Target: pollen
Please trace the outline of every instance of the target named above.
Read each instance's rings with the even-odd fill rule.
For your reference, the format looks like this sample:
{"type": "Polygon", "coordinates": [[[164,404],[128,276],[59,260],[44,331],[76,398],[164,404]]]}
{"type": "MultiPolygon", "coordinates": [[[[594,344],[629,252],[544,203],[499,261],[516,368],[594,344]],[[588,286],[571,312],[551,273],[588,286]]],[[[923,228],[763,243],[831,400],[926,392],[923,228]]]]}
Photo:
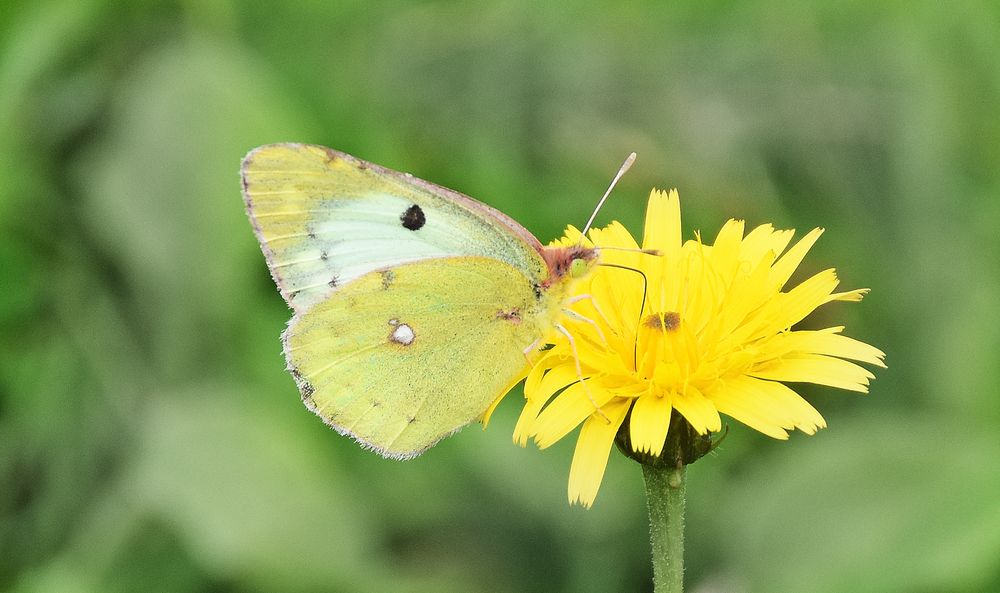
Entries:
{"type": "Polygon", "coordinates": [[[680,314],[672,311],[661,313],[654,313],[646,316],[642,324],[648,328],[658,330],[665,332],[671,332],[676,330],[679,326],[681,322],[680,314]]]}

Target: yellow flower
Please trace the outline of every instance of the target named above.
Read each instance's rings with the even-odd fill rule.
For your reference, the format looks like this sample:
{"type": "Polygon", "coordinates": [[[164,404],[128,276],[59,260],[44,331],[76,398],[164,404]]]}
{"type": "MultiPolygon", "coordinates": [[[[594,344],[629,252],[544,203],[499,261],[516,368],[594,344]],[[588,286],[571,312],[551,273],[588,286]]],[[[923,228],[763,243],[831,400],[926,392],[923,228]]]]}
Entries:
{"type": "MultiPolygon", "coordinates": [[[[826,425],[821,414],[783,382],[815,383],[865,393],[872,374],[849,359],[883,367],[884,352],[841,334],[843,327],[807,331],[790,329],[819,306],[834,300],[859,301],[868,289],[835,293],[838,281],[833,269],[822,271],[787,291],[782,289],[823,230],[814,229],[786,251],[794,232],[762,224],[744,237],[744,221],[728,220],[711,246],[697,238],[682,243],[678,193],[653,190],[648,203],[642,248],[656,253],[642,253],[630,233],[618,222],[591,231],[582,244],[615,249],[600,249],[600,265],[575,285],[549,350],[533,365],[525,384],[526,402],[513,436],[523,446],[531,436],[540,448],[548,447],[582,424],[570,472],[568,499],[589,507],[596,497],[616,434],[628,417],[627,437],[636,453],[660,456],[673,412],[678,413],[702,436],[722,430],[721,412],[773,438],[788,439],[788,431],[797,428],[810,435],[826,425]]],[[[571,227],[557,244],[574,245],[581,241],[580,232],[571,227]]]]}

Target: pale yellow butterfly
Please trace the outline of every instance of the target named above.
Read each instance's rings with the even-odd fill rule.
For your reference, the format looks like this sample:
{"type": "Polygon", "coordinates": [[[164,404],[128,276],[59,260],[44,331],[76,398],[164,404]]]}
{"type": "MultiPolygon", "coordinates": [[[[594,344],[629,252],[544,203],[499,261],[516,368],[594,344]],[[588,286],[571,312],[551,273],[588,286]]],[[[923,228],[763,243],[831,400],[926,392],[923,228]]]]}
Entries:
{"type": "Polygon", "coordinates": [[[296,381],[305,404],[333,428],[388,458],[404,459],[416,456],[444,437],[477,420],[525,376],[531,351],[553,330],[573,279],[585,274],[597,260],[597,250],[582,246],[546,247],[510,217],[465,195],[321,146],[297,144],[273,144],[254,149],[242,160],[242,187],[247,210],[274,281],[295,315],[282,336],[287,366],[296,381]]]}

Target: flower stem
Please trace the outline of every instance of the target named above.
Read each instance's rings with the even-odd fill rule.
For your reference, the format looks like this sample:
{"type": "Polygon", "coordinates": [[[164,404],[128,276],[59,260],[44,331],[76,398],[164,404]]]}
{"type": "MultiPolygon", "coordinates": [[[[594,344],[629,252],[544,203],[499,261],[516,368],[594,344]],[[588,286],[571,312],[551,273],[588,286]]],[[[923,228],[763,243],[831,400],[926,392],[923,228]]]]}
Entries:
{"type": "Polygon", "coordinates": [[[683,559],[685,492],[685,467],[656,467],[652,465],[642,464],[650,523],[650,536],[652,547],[653,576],[655,593],[681,593],[683,589],[683,559]]]}

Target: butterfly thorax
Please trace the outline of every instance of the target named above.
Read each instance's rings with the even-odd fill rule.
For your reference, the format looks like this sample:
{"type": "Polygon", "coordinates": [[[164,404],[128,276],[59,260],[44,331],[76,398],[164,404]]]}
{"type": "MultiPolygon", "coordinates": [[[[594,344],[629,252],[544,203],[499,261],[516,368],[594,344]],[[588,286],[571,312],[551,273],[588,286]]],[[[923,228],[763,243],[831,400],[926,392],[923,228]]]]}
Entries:
{"type": "Polygon", "coordinates": [[[598,250],[581,246],[569,247],[542,247],[541,254],[548,267],[548,275],[536,288],[537,300],[532,312],[528,317],[531,321],[536,338],[550,336],[562,311],[573,294],[573,284],[587,276],[598,260],[598,250]]]}

